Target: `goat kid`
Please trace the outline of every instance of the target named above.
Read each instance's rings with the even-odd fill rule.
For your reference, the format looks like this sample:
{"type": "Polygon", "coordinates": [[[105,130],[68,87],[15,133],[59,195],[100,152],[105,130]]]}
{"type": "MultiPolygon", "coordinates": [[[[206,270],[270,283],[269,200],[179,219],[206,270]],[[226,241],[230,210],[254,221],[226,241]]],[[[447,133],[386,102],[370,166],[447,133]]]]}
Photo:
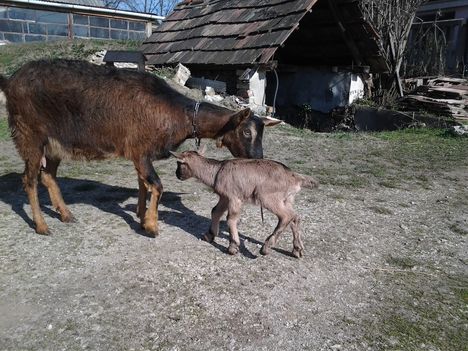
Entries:
{"type": "Polygon", "coordinates": [[[298,258],[303,256],[304,248],[299,229],[300,218],[293,209],[294,197],[302,188],[314,188],[318,187],[318,181],[310,177],[295,173],[283,164],[272,160],[244,159],[237,159],[222,161],[203,157],[204,151],[188,151],[181,153],[171,152],[178,160],[176,174],[179,180],[185,180],[193,177],[212,188],[219,197],[219,202],[211,211],[212,220],[209,232],[204,235],[204,239],[209,242],[213,242],[219,231],[220,218],[228,211],[227,222],[230,234],[229,254],[234,255],[239,251],[240,242],[237,227],[237,223],[240,217],[243,204],[247,202],[262,206],[267,209],[278,217],[278,223],[274,231],[266,240],[260,252],[264,255],[269,254],[276,243],[280,235],[289,225],[293,234],[293,248],[292,255],[298,258]]]}

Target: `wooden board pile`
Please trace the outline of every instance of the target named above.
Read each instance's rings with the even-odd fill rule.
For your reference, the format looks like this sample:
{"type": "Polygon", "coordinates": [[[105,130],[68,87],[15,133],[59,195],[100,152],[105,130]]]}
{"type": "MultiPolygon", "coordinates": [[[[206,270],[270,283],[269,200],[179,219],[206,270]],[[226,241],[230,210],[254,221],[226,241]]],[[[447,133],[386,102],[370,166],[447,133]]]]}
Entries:
{"type": "Polygon", "coordinates": [[[401,106],[410,111],[415,111],[424,110],[439,115],[451,117],[463,124],[468,124],[468,81],[464,79],[441,77],[430,79],[414,79],[405,81],[410,85],[417,85],[410,93],[400,100],[401,106]]]}

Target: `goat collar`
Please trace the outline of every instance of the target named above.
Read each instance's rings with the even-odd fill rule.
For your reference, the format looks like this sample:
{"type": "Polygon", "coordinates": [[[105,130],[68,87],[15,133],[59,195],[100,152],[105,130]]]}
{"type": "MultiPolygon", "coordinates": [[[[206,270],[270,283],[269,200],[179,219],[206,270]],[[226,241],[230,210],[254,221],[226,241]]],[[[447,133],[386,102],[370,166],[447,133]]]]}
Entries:
{"type": "Polygon", "coordinates": [[[192,136],[195,140],[196,145],[197,149],[200,147],[201,140],[199,134],[199,132],[197,126],[197,119],[200,105],[200,101],[197,101],[194,107],[194,110],[192,118],[192,128],[193,128],[192,132],[192,136]]]}

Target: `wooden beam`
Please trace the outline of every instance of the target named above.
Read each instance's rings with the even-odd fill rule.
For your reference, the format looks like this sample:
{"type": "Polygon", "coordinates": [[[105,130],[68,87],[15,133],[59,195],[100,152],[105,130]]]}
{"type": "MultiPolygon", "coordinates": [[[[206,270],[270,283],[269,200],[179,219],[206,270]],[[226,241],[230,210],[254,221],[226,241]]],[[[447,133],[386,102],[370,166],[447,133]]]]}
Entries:
{"type": "Polygon", "coordinates": [[[363,60],[360,53],[359,49],[351,35],[350,36],[348,32],[343,24],[343,22],[340,17],[339,12],[333,0],[328,0],[328,4],[333,16],[336,21],[344,39],[351,53],[356,65],[360,66],[363,65],[363,60]]]}

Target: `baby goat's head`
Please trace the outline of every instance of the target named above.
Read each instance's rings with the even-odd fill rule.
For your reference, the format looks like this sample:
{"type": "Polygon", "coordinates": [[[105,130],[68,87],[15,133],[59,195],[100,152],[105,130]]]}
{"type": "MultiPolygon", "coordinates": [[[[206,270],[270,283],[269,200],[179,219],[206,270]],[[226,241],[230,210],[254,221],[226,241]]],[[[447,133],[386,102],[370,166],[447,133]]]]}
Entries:
{"type": "Polygon", "coordinates": [[[180,153],[175,152],[171,152],[172,155],[178,159],[177,166],[176,175],[179,180],[186,180],[194,176],[194,173],[191,167],[194,161],[204,155],[205,149],[204,145],[199,152],[195,151],[187,151],[180,153]]]}

